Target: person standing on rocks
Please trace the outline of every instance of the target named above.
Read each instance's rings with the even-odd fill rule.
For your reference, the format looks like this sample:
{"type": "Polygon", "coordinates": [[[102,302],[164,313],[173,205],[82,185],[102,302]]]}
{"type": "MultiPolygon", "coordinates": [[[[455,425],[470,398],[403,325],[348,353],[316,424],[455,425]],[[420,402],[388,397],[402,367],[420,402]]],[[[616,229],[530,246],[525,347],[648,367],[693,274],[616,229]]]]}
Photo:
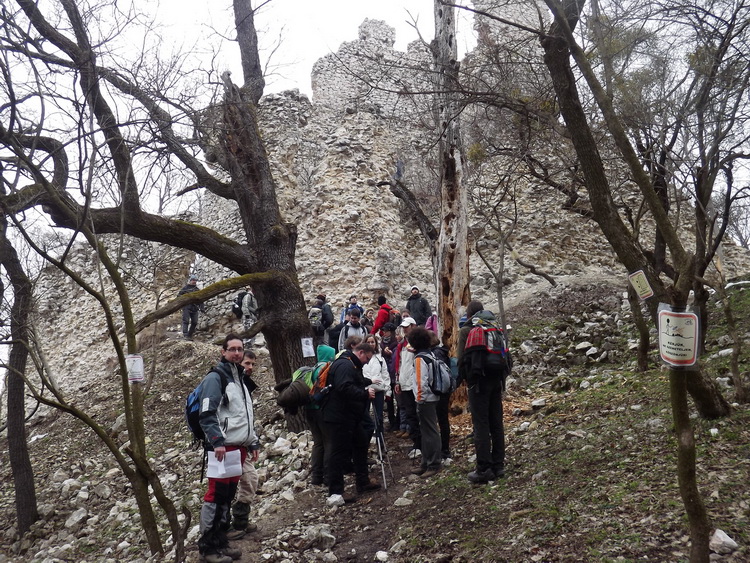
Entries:
{"type": "MultiPolygon", "coordinates": [[[[182,331],[183,337],[187,340],[193,340],[193,336],[196,330],[200,311],[206,312],[203,304],[192,303],[182,307],[182,331]]],[[[198,279],[197,275],[191,273],[186,284],[178,293],[178,297],[190,293],[200,290],[197,285],[198,279]]]]}
{"type": "MultiPolygon", "coordinates": [[[[237,335],[230,332],[224,339],[221,352],[222,360],[203,380],[201,388],[199,421],[205,435],[205,447],[220,463],[224,461],[228,452],[239,451],[241,464],[249,454],[253,461],[257,461],[259,444],[254,428],[254,418],[250,390],[244,377],[244,369],[241,364],[244,352],[243,340],[237,335]]],[[[203,559],[209,563],[230,563],[241,556],[241,550],[230,547],[226,531],[229,527],[230,507],[237,491],[241,475],[226,477],[211,477],[209,468],[208,487],[200,513],[198,548],[203,559]]]]}
{"type": "Polygon", "coordinates": [[[407,317],[402,322],[400,326],[404,329],[404,338],[399,345],[397,350],[396,367],[398,373],[395,392],[400,395],[401,401],[400,406],[404,413],[404,421],[407,427],[408,435],[414,445],[407,455],[412,459],[421,456],[421,436],[415,398],[415,351],[409,343],[409,334],[416,326],[415,318],[407,317]]]}
{"type": "MultiPolygon", "coordinates": [[[[251,455],[246,456],[242,470],[242,475],[238,486],[237,495],[231,510],[232,518],[231,527],[227,532],[227,537],[230,541],[242,538],[248,533],[257,532],[257,525],[248,521],[251,508],[251,504],[255,497],[259,482],[259,476],[254,464],[257,459],[258,450],[251,447],[251,455]]],[[[244,376],[243,381],[251,397],[253,392],[258,386],[251,377],[257,358],[253,351],[245,350],[241,364],[244,370],[244,376]]],[[[250,408],[253,409],[251,400],[250,408]]]]}
{"type": "Polygon", "coordinates": [[[437,414],[437,406],[440,398],[433,393],[430,384],[437,375],[434,371],[438,369],[435,359],[431,352],[432,333],[422,327],[414,327],[409,334],[409,342],[415,353],[415,377],[414,392],[421,436],[421,467],[411,470],[413,474],[426,478],[433,476],[440,471],[442,459],[441,452],[441,436],[439,430],[437,414]]]}
{"type": "Polygon", "coordinates": [[[476,453],[476,469],[468,474],[468,480],[475,484],[483,484],[504,476],[505,447],[502,396],[505,374],[502,366],[493,362],[492,354],[482,345],[473,346],[469,339],[469,334],[475,326],[473,321],[480,318],[489,321],[494,321],[494,315],[489,311],[485,311],[482,302],[471,300],[466,309],[467,321],[459,331],[457,347],[459,370],[459,378],[467,382],[469,404],[474,430],[474,442],[476,453]]]}
{"type": "Polygon", "coordinates": [[[364,340],[368,333],[368,329],[360,324],[360,313],[358,309],[354,308],[349,311],[349,321],[342,329],[338,341],[338,350],[345,350],[344,343],[350,336],[357,336],[364,340]]]}
{"type": "Polygon", "coordinates": [[[372,329],[371,333],[382,336],[380,333],[386,323],[389,323],[391,316],[392,306],[388,304],[385,295],[378,296],[377,302],[379,307],[372,329]]]}
{"type": "Polygon", "coordinates": [[[414,285],[411,288],[411,294],[407,300],[404,308],[408,310],[410,315],[416,322],[417,326],[424,326],[426,322],[432,313],[432,309],[426,298],[422,297],[418,286],[414,285]]]}
{"type": "MultiPolygon", "coordinates": [[[[243,325],[244,331],[249,331],[257,321],[258,315],[258,304],[251,287],[247,287],[245,296],[243,298],[242,303],[243,325]]],[[[254,336],[245,340],[244,343],[248,346],[252,347],[254,344],[255,338],[254,336]]]]}
{"type": "MultiPolygon", "coordinates": [[[[372,357],[374,351],[371,346],[363,342],[354,347],[353,351],[345,351],[330,365],[327,380],[330,389],[322,406],[322,418],[325,428],[327,456],[327,476],[329,495],[344,495],[344,471],[350,460],[354,467],[357,493],[379,490],[382,485],[369,479],[367,459],[370,437],[363,424],[369,400],[373,399],[375,395],[374,389],[366,387],[372,383],[364,377],[362,368],[372,357]]],[[[345,497],[345,501],[352,502],[354,497],[345,497]]]]}

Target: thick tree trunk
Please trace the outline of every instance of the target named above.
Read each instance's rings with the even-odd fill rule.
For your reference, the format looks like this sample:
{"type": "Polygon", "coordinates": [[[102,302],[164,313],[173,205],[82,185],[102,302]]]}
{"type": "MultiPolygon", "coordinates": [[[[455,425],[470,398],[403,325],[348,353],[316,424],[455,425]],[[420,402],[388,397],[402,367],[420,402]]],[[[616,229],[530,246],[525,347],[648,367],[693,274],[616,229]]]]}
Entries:
{"type": "Polygon", "coordinates": [[[13,287],[13,304],[11,310],[11,335],[13,342],[9,353],[7,374],[8,416],[8,435],[9,457],[13,478],[18,531],[20,535],[26,533],[38,518],[38,512],[33,473],[26,439],[25,418],[25,384],[23,378],[25,374],[28,356],[28,315],[31,308],[32,285],[21,265],[16,252],[6,237],[7,221],[4,215],[0,219],[0,262],[5,269],[13,287]]]}
{"type": "Polygon", "coordinates": [[[295,264],[296,226],[283,222],[276,197],[276,189],[265,148],[260,137],[255,107],[225,75],[224,132],[222,142],[233,179],[232,187],[243,218],[249,246],[254,250],[254,259],[249,270],[275,272],[273,281],[253,287],[262,312],[261,316],[264,326],[263,333],[267,343],[277,383],[289,378],[294,370],[304,364],[314,362],[314,358],[303,359],[301,341],[302,337],[313,337],[305,311],[305,303],[299,287],[295,264]]]}
{"type": "Polygon", "coordinates": [[[460,108],[457,98],[459,89],[457,51],[455,33],[455,8],[441,5],[437,0],[435,6],[435,37],[432,46],[435,64],[436,100],[436,113],[439,132],[439,157],[441,177],[441,223],[434,259],[438,301],[438,312],[442,331],[441,340],[455,354],[458,330],[459,308],[470,300],[468,228],[467,223],[468,196],[463,184],[463,151],[459,123],[460,108]]]}

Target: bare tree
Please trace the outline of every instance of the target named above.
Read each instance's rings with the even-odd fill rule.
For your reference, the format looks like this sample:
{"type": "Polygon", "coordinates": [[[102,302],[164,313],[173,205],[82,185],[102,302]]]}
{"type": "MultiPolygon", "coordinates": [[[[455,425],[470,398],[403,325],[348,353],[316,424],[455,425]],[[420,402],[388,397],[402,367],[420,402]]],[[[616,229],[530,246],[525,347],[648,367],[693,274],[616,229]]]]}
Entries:
{"type": "MultiPolygon", "coordinates": [[[[216,104],[218,75],[200,97],[189,88],[169,90],[191,79],[180,67],[159,67],[162,74],[147,66],[144,52],[134,65],[106,49],[119,35],[97,36],[97,32],[107,33],[95,8],[83,7],[73,0],[60,0],[52,6],[28,0],[17,0],[15,11],[8,3],[0,7],[3,91],[6,102],[0,108],[0,143],[5,166],[3,177],[5,191],[0,195],[5,219],[21,227],[29,215],[42,213],[52,225],[70,230],[69,244],[59,257],[44,256],[71,276],[76,273],[67,266],[69,248],[81,237],[97,250],[107,275],[116,286],[126,329],[118,333],[107,299],[88,285],[86,290],[99,301],[106,314],[110,336],[120,364],[123,397],[131,445],[128,459],[93,421],[86,421],[112,452],[134,487],[150,548],[154,553],[163,551],[148,493],[149,486],[169,518],[174,544],[179,547],[183,536],[170,500],[161,492],[159,481],[147,462],[141,392],[129,388],[123,356],[138,352],[136,332],[193,300],[203,300],[248,283],[252,284],[262,310],[259,328],[263,328],[277,380],[282,380],[303,362],[301,338],[311,335],[294,263],[296,228],[281,218],[266,152],[258,128],[256,109],[264,83],[258,56],[253,7],[248,0],[234,0],[237,39],[242,47],[243,85],[240,89],[224,77],[224,102],[216,104]],[[130,236],[193,251],[241,275],[235,279],[218,282],[198,292],[173,300],[136,324],[128,305],[128,294],[116,259],[110,259],[98,236],[108,233],[130,236]],[[236,228],[221,232],[200,224],[160,214],[171,201],[191,200],[194,190],[205,191],[232,204],[239,218],[236,228]],[[150,212],[153,177],[143,171],[168,170],[173,193],[159,193],[157,212],[150,212]]],[[[88,417],[58,396],[52,403],[84,421],[88,417]]],[[[136,18],[129,18],[113,26],[133,26],[136,18]]],[[[19,362],[16,369],[21,377],[24,365],[19,362]]],[[[192,82],[205,85],[203,77],[192,82]]]]}

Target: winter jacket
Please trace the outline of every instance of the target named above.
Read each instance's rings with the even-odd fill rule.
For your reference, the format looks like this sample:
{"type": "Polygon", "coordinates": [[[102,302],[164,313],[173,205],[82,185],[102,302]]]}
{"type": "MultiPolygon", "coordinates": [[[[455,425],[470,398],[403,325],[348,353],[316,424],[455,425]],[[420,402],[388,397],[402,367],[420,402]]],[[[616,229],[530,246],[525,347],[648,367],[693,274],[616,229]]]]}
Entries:
{"type": "Polygon", "coordinates": [[[356,327],[347,322],[346,324],[342,329],[338,341],[338,350],[344,350],[344,343],[346,339],[352,336],[358,336],[364,339],[368,333],[367,328],[360,324],[360,325],[356,327]]]}
{"type": "MultiPolygon", "coordinates": [[[[196,285],[191,284],[187,284],[181,288],[178,293],[178,297],[192,292],[199,291],[200,288],[196,285]]],[[[182,308],[188,310],[188,312],[193,313],[198,312],[201,308],[201,304],[196,303],[192,303],[182,308]]]]}
{"type": "Polygon", "coordinates": [[[408,309],[411,315],[414,319],[417,325],[423,326],[432,313],[432,309],[427,300],[418,293],[410,296],[405,304],[405,308],[408,309]]]}
{"type": "Polygon", "coordinates": [[[372,382],[364,377],[360,360],[351,351],[345,351],[335,360],[329,369],[327,380],[330,390],[323,405],[322,412],[323,422],[342,424],[356,424],[363,418],[368,404],[369,396],[366,388],[372,382]]]}
{"type": "MultiPolygon", "coordinates": [[[[458,368],[459,372],[458,382],[465,380],[470,387],[477,383],[480,377],[485,376],[505,377],[499,358],[494,358],[486,351],[476,346],[466,351],[466,346],[468,335],[475,326],[474,319],[480,319],[495,322],[495,315],[490,311],[484,310],[477,313],[460,328],[457,345],[458,368]]],[[[510,363],[510,355],[507,359],[510,363]]]]}
{"type": "Polygon", "coordinates": [[[206,436],[207,446],[210,450],[222,446],[242,446],[257,449],[259,442],[254,427],[254,418],[251,393],[257,386],[249,377],[245,376],[242,366],[223,360],[203,379],[200,399],[201,409],[199,421],[206,436]],[[222,375],[226,379],[227,384],[223,394],[221,388],[222,375]]]}
{"type": "Polygon", "coordinates": [[[334,320],[332,310],[330,304],[324,303],[322,307],[322,323],[324,328],[326,329],[332,325],[334,320]]]}
{"type": "Polygon", "coordinates": [[[435,334],[439,334],[438,318],[436,313],[432,313],[427,320],[425,324],[425,328],[435,333],[435,334]]]}
{"type": "Polygon", "coordinates": [[[395,384],[396,378],[396,359],[398,356],[398,343],[395,337],[392,337],[387,340],[385,338],[381,339],[380,344],[381,354],[386,362],[391,379],[391,384],[395,384]],[[390,350],[390,355],[385,352],[386,349],[390,350]]]}
{"type": "Polygon", "coordinates": [[[377,313],[372,329],[372,334],[379,334],[380,331],[385,323],[389,322],[390,318],[390,313],[393,309],[388,303],[381,305],[377,313]]]}
{"type": "Polygon", "coordinates": [[[363,375],[372,381],[371,387],[377,392],[384,391],[390,391],[390,377],[386,361],[379,352],[373,355],[370,361],[363,366],[363,375]]]}
{"type": "Polygon", "coordinates": [[[365,312],[363,307],[357,303],[354,304],[348,303],[342,310],[340,316],[340,322],[344,322],[345,316],[349,311],[356,309],[360,311],[360,317],[363,317],[365,312]]]}
{"type": "MultiPolygon", "coordinates": [[[[437,369],[437,364],[436,362],[431,365],[420,355],[416,355],[414,362],[415,383],[413,391],[415,396],[415,399],[418,404],[436,402],[440,400],[440,397],[434,394],[431,389],[430,385],[433,381],[434,375],[431,369],[437,369]]],[[[430,352],[424,352],[428,355],[434,358],[430,352]]]]}
{"type": "Polygon", "coordinates": [[[413,391],[415,383],[415,367],[414,363],[415,353],[414,349],[408,345],[408,341],[405,339],[399,344],[396,361],[397,371],[397,381],[402,391],[413,391]]]}

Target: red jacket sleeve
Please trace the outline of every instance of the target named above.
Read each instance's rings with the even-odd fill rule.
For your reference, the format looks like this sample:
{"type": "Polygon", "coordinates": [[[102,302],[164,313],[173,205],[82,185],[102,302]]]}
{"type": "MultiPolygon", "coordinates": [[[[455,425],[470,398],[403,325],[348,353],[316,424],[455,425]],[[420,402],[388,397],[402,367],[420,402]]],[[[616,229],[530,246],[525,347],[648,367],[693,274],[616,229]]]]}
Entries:
{"type": "Polygon", "coordinates": [[[385,323],[389,320],[390,316],[389,312],[385,308],[381,307],[378,311],[375,321],[372,328],[372,334],[379,334],[379,332],[382,328],[385,323]]]}

